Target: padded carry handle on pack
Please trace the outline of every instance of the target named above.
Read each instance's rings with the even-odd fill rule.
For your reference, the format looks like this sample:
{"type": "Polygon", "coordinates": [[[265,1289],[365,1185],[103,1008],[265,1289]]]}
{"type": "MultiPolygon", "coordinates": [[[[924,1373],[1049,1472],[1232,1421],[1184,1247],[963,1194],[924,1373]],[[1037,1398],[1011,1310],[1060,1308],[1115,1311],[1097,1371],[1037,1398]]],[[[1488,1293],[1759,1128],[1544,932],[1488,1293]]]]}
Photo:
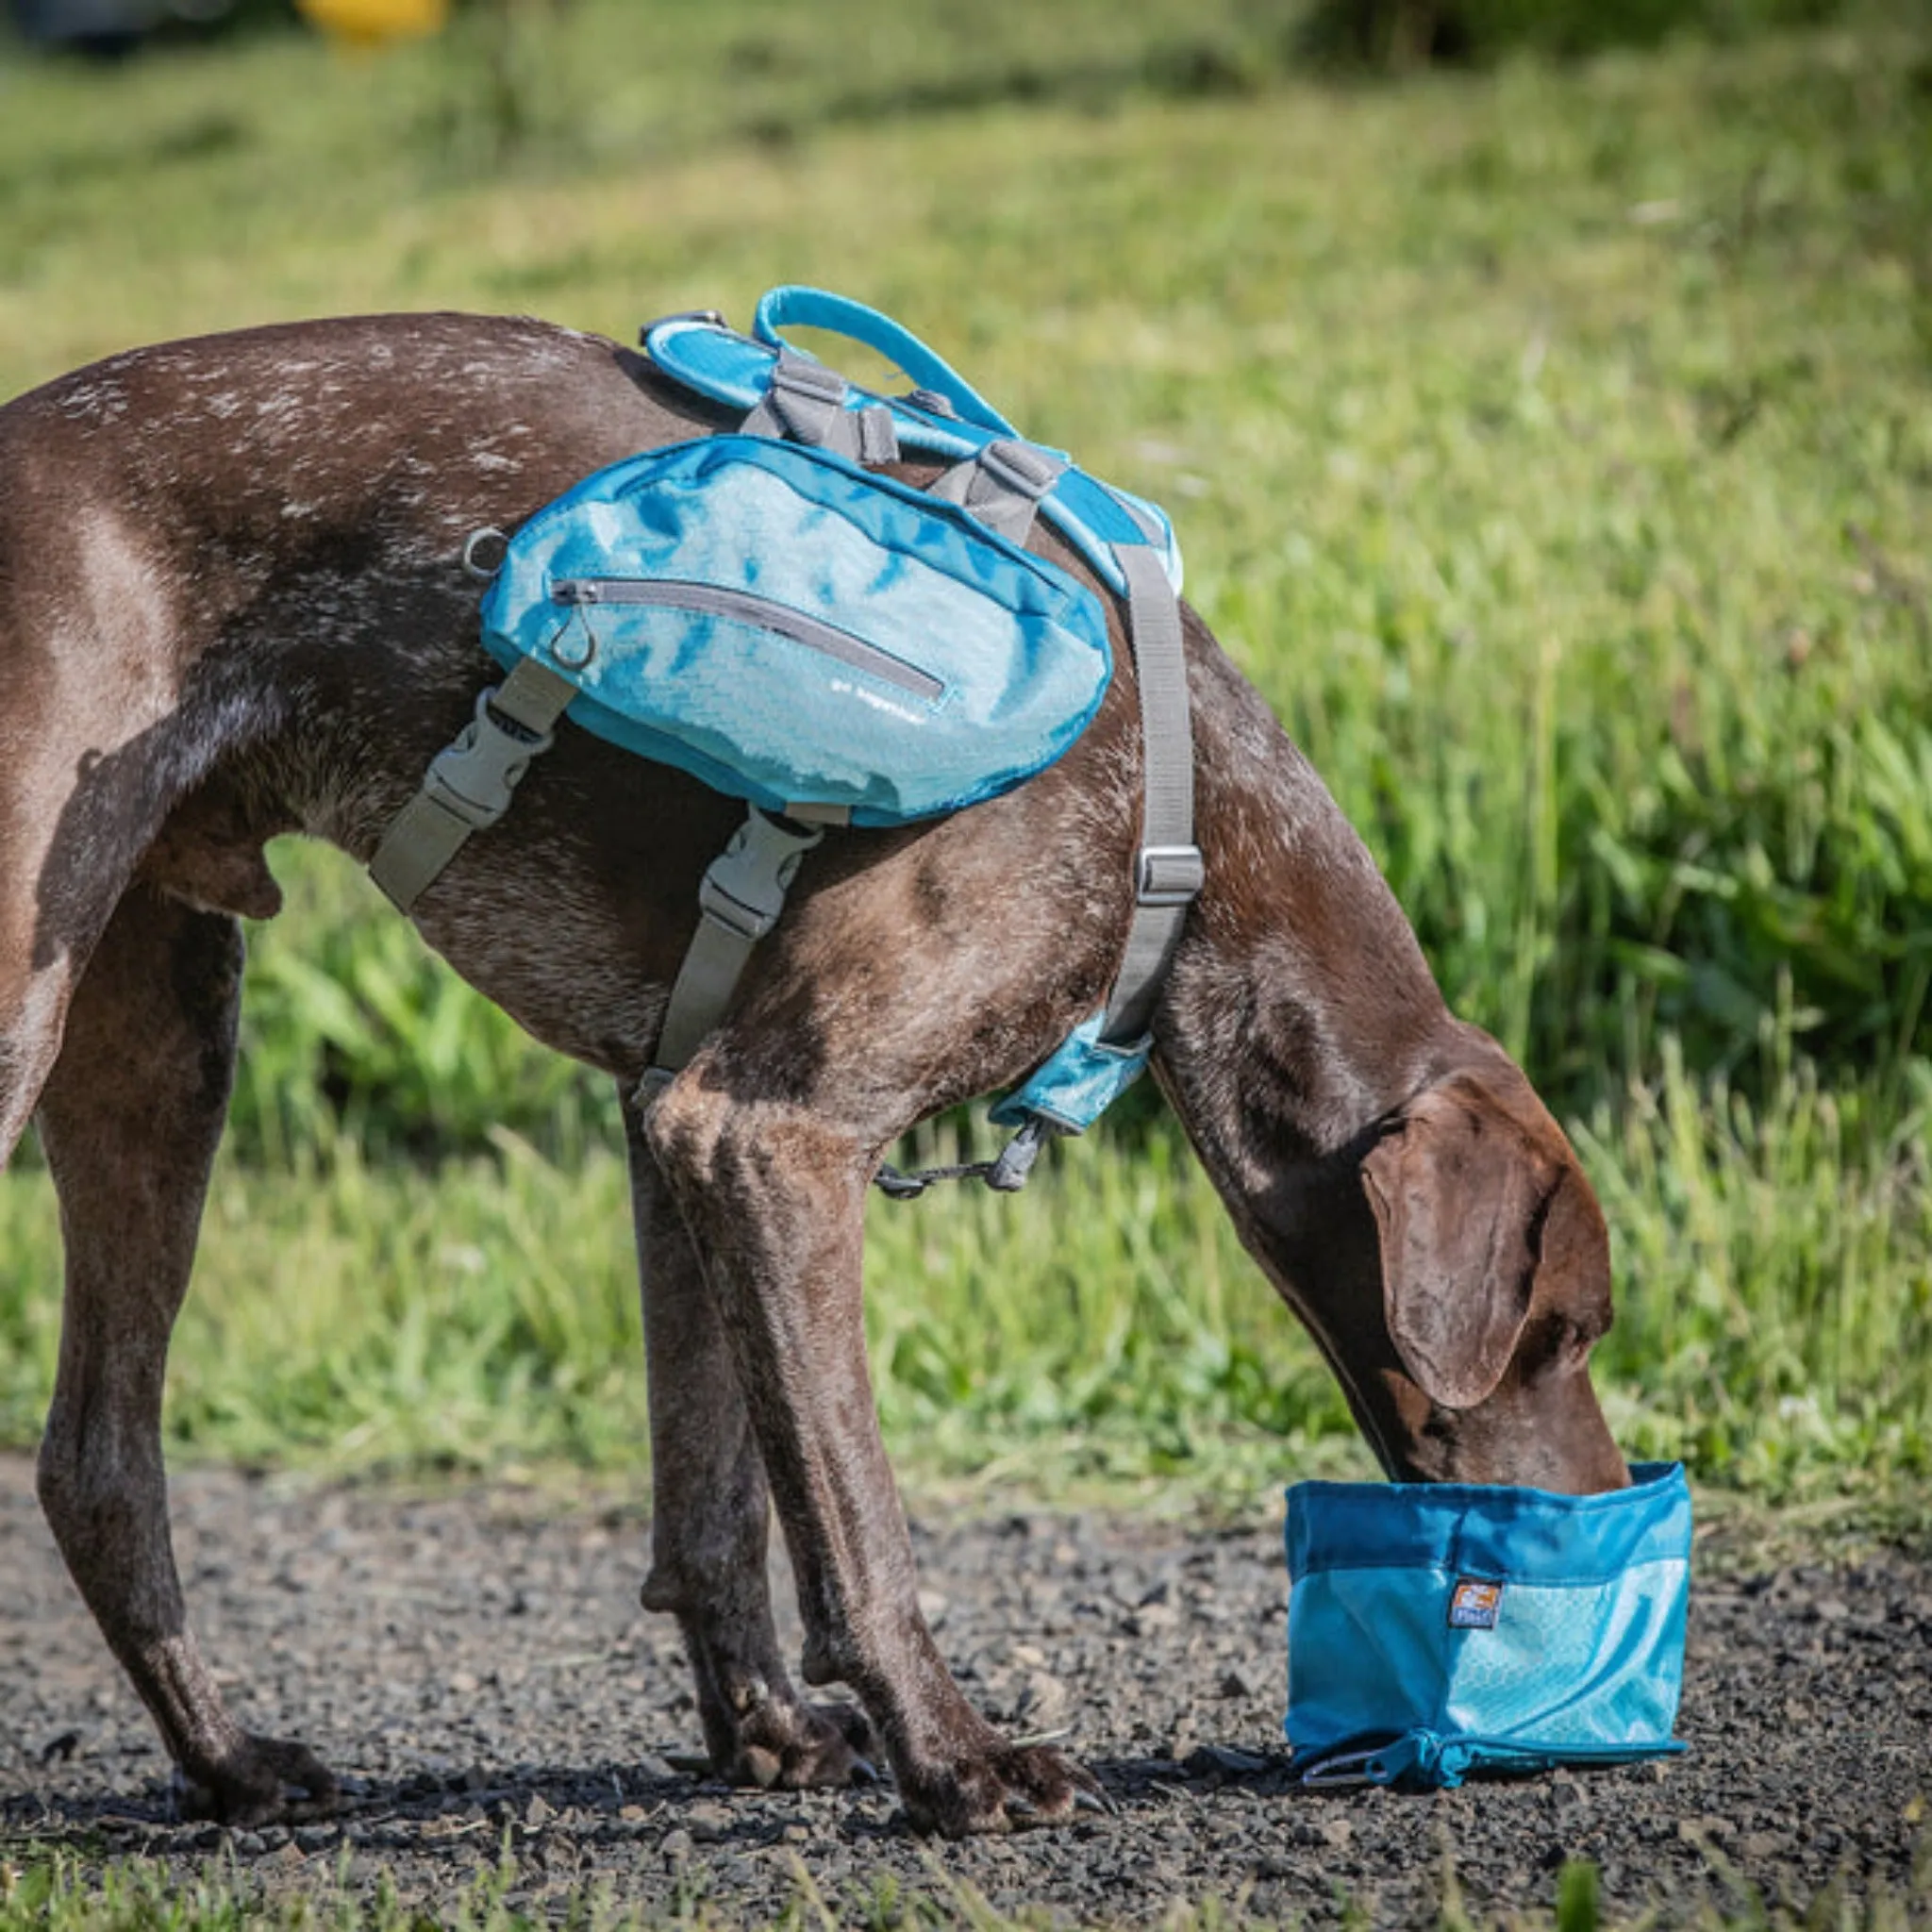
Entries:
{"type": "MultiPolygon", "coordinates": [[[[942,359],[894,321],[851,299],[813,289],[788,286],[770,291],[758,303],[752,336],[740,335],[712,311],[663,318],[643,330],[643,343],[655,365],[691,391],[724,408],[747,412],[747,426],[818,441],[848,454],[870,433],[873,451],[908,452],[965,466],[996,452],[989,468],[997,469],[1003,455],[1049,472],[1037,495],[1038,508],[1113,591],[1126,595],[1125,557],[1136,548],[1151,550],[1176,596],[1182,588],[1183,562],[1170,520],[1158,506],[1086,475],[1065,454],[1024,439],[942,359]],[[916,386],[903,394],[879,395],[851,384],[786,342],[784,328],[818,328],[846,337],[902,369],[916,386]],[[854,424],[832,425],[817,399],[827,395],[854,424]]],[[[934,488],[965,491],[970,473],[961,469],[934,488]]],[[[866,460],[891,460],[891,455],[867,455],[866,460]]]]}

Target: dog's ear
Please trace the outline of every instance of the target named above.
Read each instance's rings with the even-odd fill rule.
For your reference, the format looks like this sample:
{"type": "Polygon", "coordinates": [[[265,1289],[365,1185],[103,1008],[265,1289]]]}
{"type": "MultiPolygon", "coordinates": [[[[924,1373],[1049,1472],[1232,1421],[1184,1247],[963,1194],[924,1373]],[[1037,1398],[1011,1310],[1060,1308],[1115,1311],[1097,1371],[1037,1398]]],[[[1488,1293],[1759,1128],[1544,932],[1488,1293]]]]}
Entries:
{"type": "Polygon", "coordinates": [[[1507,1106],[1480,1076],[1459,1075],[1419,1094],[1363,1160],[1363,1182],[1379,1228],[1386,1324],[1405,1368],[1425,1394],[1447,1409],[1474,1408],[1493,1391],[1511,1360],[1527,1316],[1539,1266],[1544,1256],[1588,1247],[1591,1222],[1603,1255],[1603,1322],[1579,1307],[1577,1328],[1600,1330],[1607,1322],[1607,1254],[1599,1213],[1566,1142],[1547,1117],[1507,1106]]]}

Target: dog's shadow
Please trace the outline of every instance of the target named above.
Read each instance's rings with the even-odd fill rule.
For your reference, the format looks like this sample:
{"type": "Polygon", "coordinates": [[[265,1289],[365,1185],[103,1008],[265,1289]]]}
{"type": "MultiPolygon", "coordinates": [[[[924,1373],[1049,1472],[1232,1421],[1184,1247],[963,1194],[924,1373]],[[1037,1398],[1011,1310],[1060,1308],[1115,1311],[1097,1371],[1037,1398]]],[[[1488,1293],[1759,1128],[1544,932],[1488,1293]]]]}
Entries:
{"type": "MultiPolygon", "coordinates": [[[[356,1850],[474,1863],[479,1852],[519,1854],[561,1841],[590,1847],[628,1841],[680,1857],[697,1848],[724,1857],[826,1837],[850,1844],[912,1836],[891,1782],[830,1791],[765,1790],[725,1784],[695,1770],[641,1770],[634,1761],[599,1764],[474,1767],[453,1776],[428,1772],[373,1778],[345,1776],[336,1807],[254,1828],[231,1828],[192,1814],[174,1787],[156,1783],[138,1794],[21,1795],[0,1800],[0,1846],[123,1851],[164,1857],[220,1851],[240,1860],[356,1850]]],[[[1290,1773],[1288,1753],[1206,1745],[1180,1760],[1160,1757],[1109,1757],[1082,1760],[1102,1787],[1107,1811],[1080,1813],[1082,1822],[1105,1829],[1109,1816],[1208,1803],[1221,1792],[1273,1799],[1308,1795],[1290,1773]]]]}

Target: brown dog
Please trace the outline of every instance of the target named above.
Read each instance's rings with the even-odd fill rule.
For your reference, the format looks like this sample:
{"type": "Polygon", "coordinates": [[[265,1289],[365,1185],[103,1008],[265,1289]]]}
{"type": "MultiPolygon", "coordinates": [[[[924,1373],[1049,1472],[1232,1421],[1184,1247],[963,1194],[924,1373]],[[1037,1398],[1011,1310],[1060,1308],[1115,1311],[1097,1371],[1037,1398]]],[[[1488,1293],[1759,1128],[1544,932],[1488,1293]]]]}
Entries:
{"type": "MultiPolygon", "coordinates": [[[[248,1735],[231,1718],[189,1629],[171,1549],[158,1429],[163,1368],[231,1080],[244,916],[277,909],[262,841],[299,828],[365,859],[490,678],[460,550],[479,526],[511,527],[597,466],[717,425],[612,343],[525,321],[413,316],[288,326],[125,354],[14,401],[0,423],[0,1158],[37,1115],[66,1229],[66,1303],[57,1390],[39,1461],[40,1496],[74,1577],[202,1806],[236,1823],[329,1801],[331,1777],[304,1747],[248,1735]]],[[[648,1114],[627,1113],[648,1351],[656,1505],[646,1604],[679,1620],[716,1768],[758,1783],[838,1783],[864,1770],[865,1720],[802,1698],[778,1654],[765,1586],[769,1502],[776,1502],[803,1599],[805,1681],[856,1690],[915,1824],[958,1833],[1068,1815],[1091,1782],[1053,1749],[1007,1744],[961,1697],[920,1617],[907,1531],[875,1424],[860,1320],[861,1203],[883,1149],[915,1121],[1019,1077],[1103,1001],[1124,941],[1141,793],[1135,697],[1124,666],[1094,726],[1058,764],[1000,800],[911,829],[829,834],[722,1025],[648,1114]]],[[[1567,1141],[1494,1041],[1451,1017],[1376,867],[1259,699],[1190,615],[1198,835],[1208,870],[1156,1018],[1157,1073],[1248,1246],[1324,1349],[1382,1464],[1399,1475],[1607,1490],[1627,1479],[1587,1379],[1586,1355],[1611,1317],[1605,1224],[1567,1141]]],[[[500,827],[474,838],[416,908],[427,941],[540,1039],[637,1089],[695,917],[697,879],[743,814],[739,804],[566,725],[500,827]]]]}

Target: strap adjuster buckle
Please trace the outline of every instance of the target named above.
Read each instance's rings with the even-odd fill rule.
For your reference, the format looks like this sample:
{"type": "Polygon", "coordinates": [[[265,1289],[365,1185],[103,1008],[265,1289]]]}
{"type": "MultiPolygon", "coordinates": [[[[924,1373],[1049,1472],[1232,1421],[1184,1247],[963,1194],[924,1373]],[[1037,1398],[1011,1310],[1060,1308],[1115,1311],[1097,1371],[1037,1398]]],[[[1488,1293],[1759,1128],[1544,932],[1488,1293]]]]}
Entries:
{"type": "Polygon", "coordinates": [[[825,365],[790,352],[778,355],[770,375],[770,386],[773,391],[795,394],[830,404],[842,405],[848,386],[844,378],[825,365]]]}
{"type": "Polygon", "coordinates": [[[771,372],[765,398],[744,420],[747,433],[783,436],[808,446],[822,447],[868,467],[898,460],[899,447],[890,408],[874,401],[853,410],[846,407],[853,391],[842,376],[826,366],[788,348],[780,348],[771,372]]]}
{"type": "Polygon", "coordinates": [[[1205,881],[1205,862],[1197,845],[1142,846],[1137,859],[1137,904],[1155,907],[1185,906],[1199,894],[1205,881]]]}
{"type": "Polygon", "coordinates": [[[424,792],[474,830],[486,829],[499,821],[508,808],[514,789],[525,774],[532,758],[549,750],[554,742],[554,733],[530,734],[502,723],[491,708],[498,688],[491,687],[479,694],[472,722],[456,741],[434,758],[425,777],[424,792]]]}
{"type": "Polygon", "coordinates": [[[743,824],[734,833],[724,853],[708,868],[697,891],[701,915],[745,942],[754,944],[770,931],[782,911],[804,854],[823,840],[824,826],[789,830],[753,806],[743,824]]]}
{"type": "Polygon", "coordinates": [[[1037,503],[1052,491],[1066,468],[1044,452],[1017,440],[998,440],[988,444],[978,453],[977,465],[986,475],[1003,488],[1030,502],[1037,503]]]}

